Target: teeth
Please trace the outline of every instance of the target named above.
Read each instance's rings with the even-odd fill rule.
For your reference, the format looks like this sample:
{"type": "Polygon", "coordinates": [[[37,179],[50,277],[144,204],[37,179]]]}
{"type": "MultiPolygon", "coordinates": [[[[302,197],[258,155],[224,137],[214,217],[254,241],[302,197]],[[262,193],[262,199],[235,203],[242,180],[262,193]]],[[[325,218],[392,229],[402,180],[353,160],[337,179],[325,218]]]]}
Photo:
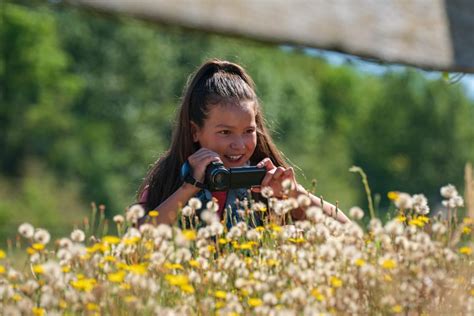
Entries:
{"type": "Polygon", "coordinates": [[[232,160],[237,160],[241,158],[242,156],[243,155],[239,155],[237,156],[227,156],[232,160]]]}

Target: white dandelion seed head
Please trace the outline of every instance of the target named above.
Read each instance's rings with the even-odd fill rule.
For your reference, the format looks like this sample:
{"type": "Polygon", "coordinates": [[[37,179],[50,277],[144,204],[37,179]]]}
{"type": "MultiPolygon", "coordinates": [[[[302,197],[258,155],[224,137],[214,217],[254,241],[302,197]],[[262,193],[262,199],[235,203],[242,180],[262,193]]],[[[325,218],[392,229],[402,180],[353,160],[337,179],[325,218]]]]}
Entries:
{"type": "Polygon", "coordinates": [[[212,224],[214,222],[218,222],[219,220],[219,219],[215,211],[206,210],[201,213],[201,220],[205,222],[208,225],[212,224]]]}
{"type": "Polygon", "coordinates": [[[116,215],[113,217],[113,221],[117,224],[121,224],[123,223],[125,219],[124,220],[124,216],[120,215],[116,215]]]}
{"type": "Polygon", "coordinates": [[[261,195],[265,198],[271,198],[274,194],[273,189],[271,187],[267,186],[266,186],[261,189],[261,195]]]}
{"type": "Polygon", "coordinates": [[[392,220],[386,223],[385,228],[385,230],[388,234],[393,235],[402,235],[404,231],[404,226],[402,223],[395,219],[396,220],[392,220]]]}
{"type": "Polygon", "coordinates": [[[214,213],[218,212],[219,208],[219,205],[214,199],[208,202],[207,201],[206,208],[207,210],[214,213]]]}
{"type": "Polygon", "coordinates": [[[142,205],[138,204],[134,204],[127,210],[126,215],[126,220],[131,223],[136,223],[139,221],[137,220],[141,218],[145,215],[145,211],[142,205]]]}
{"type": "Polygon", "coordinates": [[[34,234],[34,240],[39,243],[46,245],[50,240],[50,235],[48,231],[44,229],[40,228],[36,230],[36,231],[34,234]]]}
{"type": "Polygon", "coordinates": [[[412,197],[407,193],[402,192],[400,193],[399,193],[398,197],[395,201],[395,206],[400,209],[411,209],[413,205],[412,197]]]}
{"type": "Polygon", "coordinates": [[[78,229],[73,230],[70,235],[71,240],[75,242],[79,242],[79,243],[84,241],[85,239],[85,234],[82,230],[78,229]]]}
{"type": "Polygon", "coordinates": [[[304,194],[300,194],[297,198],[297,202],[300,207],[306,207],[310,206],[311,202],[311,199],[307,196],[309,195],[304,194]]]}
{"type": "Polygon", "coordinates": [[[362,219],[364,215],[364,211],[359,207],[357,206],[353,206],[349,211],[349,216],[354,219],[357,220],[358,220],[362,219]]]}
{"type": "Polygon", "coordinates": [[[34,228],[31,224],[27,223],[22,223],[18,228],[18,230],[19,234],[25,238],[32,238],[34,234],[34,228]]]}
{"type": "Polygon", "coordinates": [[[188,201],[188,206],[192,208],[194,210],[198,210],[202,207],[202,203],[198,198],[194,197],[188,201]]]}
{"type": "Polygon", "coordinates": [[[441,196],[447,199],[450,199],[456,196],[458,196],[458,192],[454,185],[450,184],[443,186],[440,190],[441,196]]]}
{"type": "Polygon", "coordinates": [[[185,206],[182,210],[182,215],[187,217],[194,216],[194,209],[190,206],[185,206]]]}
{"type": "Polygon", "coordinates": [[[435,222],[432,226],[432,229],[433,233],[440,235],[445,234],[447,232],[447,228],[446,227],[443,223],[439,222],[435,222]]]}
{"type": "Polygon", "coordinates": [[[324,215],[323,212],[320,207],[313,206],[306,209],[305,213],[307,218],[312,221],[316,223],[319,222],[324,219],[324,215]]]}
{"type": "Polygon", "coordinates": [[[290,179],[284,179],[281,184],[283,191],[285,191],[287,192],[294,189],[294,184],[292,180],[290,179]]]}

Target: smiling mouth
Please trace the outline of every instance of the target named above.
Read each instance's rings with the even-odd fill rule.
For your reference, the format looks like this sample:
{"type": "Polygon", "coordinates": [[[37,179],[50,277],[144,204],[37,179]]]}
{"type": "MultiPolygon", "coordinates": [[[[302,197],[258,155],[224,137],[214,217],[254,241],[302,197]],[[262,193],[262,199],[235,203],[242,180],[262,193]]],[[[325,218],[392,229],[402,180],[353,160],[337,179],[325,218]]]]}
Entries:
{"type": "Polygon", "coordinates": [[[224,157],[228,160],[232,162],[236,162],[240,160],[244,155],[242,154],[240,155],[224,155],[224,157]]]}

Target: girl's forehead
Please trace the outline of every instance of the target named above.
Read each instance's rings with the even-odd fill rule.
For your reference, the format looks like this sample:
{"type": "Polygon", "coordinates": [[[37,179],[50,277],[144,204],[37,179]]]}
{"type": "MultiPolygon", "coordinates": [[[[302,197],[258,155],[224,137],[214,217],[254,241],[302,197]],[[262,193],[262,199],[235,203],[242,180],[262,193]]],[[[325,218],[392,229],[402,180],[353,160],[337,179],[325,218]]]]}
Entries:
{"type": "Polygon", "coordinates": [[[238,103],[234,103],[218,104],[209,106],[206,121],[212,125],[216,125],[224,123],[228,125],[241,125],[239,124],[255,125],[256,109],[255,102],[251,101],[242,101],[238,103]]]}

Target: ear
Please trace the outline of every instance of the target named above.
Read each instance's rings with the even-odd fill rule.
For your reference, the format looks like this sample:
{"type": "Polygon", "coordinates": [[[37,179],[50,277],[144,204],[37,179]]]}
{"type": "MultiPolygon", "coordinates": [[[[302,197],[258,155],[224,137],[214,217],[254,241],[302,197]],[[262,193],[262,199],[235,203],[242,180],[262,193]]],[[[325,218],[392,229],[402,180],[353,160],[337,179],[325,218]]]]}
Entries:
{"type": "Polygon", "coordinates": [[[197,124],[192,121],[191,122],[191,133],[193,140],[193,142],[198,142],[198,140],[199,126],[197,124]]]}

